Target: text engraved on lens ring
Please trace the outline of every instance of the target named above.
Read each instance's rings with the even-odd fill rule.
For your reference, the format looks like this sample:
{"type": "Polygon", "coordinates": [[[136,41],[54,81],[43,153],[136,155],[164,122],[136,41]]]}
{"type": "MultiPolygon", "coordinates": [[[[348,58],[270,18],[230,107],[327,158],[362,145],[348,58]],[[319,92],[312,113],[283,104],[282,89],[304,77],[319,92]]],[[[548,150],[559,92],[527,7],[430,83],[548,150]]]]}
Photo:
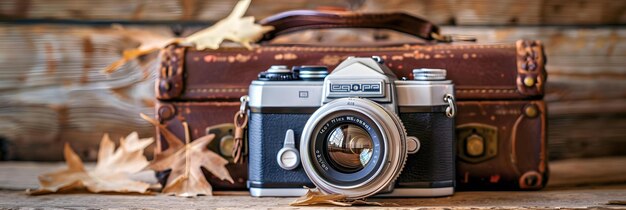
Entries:
{"type": "Polygon", "coordinates": [[[319,150],[315,150],[315,157],[319,164],[322,168],[323,169],[327,171],[329,169],[327,165],[323,159],[320,151],[319,150]]]}

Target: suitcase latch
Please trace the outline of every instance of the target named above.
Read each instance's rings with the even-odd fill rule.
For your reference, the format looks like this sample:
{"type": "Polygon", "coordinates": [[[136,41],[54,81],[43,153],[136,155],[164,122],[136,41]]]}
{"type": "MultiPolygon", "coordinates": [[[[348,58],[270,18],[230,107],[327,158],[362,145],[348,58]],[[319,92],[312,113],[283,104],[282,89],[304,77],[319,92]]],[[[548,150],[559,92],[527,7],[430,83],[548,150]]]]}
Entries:
{"type": "MultiPolygon", "coordinates": [[[[231,163],[235,163],[234,159],[233,148],[235,143],[234,138],[235,125],[231,123],[223,123],[225,124],[220,124],[206,128],[206,133],[207,135],[211,134],[215,134],[215,140],[208,145],[209,149],[215,152],[231,163]]],[[[244,144],[242,153],[243,157],[247,155],[247,143],[244,138],[243,144],[244,144]]]]}
{"type": "Polygon", "coordinates": [[[497,127],[484,124],[474,123],[470,123],[457,126],[456,130],[457,136],[457,156],[462,160],[472,163],[478,163],[492,158],[496,156],[498,152],[498,148],[497,127]]]}

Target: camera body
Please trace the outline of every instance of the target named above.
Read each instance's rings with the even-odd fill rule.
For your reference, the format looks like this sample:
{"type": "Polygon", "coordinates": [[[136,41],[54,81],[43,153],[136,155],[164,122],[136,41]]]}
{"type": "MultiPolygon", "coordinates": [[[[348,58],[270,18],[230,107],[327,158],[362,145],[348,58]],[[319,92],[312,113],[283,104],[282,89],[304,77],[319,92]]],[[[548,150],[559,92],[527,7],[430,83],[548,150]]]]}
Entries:
{"type": "Polygon", "coordinates": [[[456,108],[453,95],[454,87],[450,80],[445,80],[445,70],[431,69],[414,69],[414,80],[400,80],[385,66],[381,58],[359,58],[351,57],[340,63],[330,75],[322,66],[301,66],[291,71],[283,66],[275,66],[259,75],[259,79],[252,82],[249,90],[250,108],[248,130],[249,154],[249,176],[248,185],[252,196],[301,196],[307,191],[302,186],[317,187],[324,192],[343,194],[351,198],[361,198],[371,196],[427,197],[452,195],[454,191],[455,168],[454,151],[454,117],[456,108]]]}

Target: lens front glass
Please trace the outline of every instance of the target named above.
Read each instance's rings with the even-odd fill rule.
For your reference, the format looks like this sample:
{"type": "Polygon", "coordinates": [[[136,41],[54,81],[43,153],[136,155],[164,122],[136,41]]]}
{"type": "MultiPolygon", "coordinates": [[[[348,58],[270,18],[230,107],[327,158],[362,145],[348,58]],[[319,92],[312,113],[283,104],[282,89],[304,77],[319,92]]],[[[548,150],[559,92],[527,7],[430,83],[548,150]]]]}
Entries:
{"type": "Polygon", "coordinates": [[[369,162],[372,156],[373,146],[373,141],[368,132],[359,126],[352,124],[343,124],[333,129],[327,138],[327,152],[332,166],[337,170],[344,173],[352,173],[363,169],[369,162]]]}
{"type": "Polygon", "coordinates": [[[377,173],[383,162],[385,147],[384,139],[377,125],[372,119],[365,115],[357,112],[342,110],[327,115],[320,120],[320,123],[315,126],[315,135],[312,140],[310,150],[310,160],[313,160],[313,169],[317,171],[317,176],[329,182],[339,186],[345,186],[358,185],[369,179],[377,173]]]}

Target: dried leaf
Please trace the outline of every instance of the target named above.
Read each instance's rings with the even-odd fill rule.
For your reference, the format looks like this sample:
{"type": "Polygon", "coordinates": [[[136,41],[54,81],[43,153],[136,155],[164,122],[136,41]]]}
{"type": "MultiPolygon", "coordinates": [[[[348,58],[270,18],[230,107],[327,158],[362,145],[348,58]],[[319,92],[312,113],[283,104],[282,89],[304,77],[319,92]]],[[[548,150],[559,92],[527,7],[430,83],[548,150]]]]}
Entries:
{"type": "Polygon", "coordinates": [[[240,0],[235,7],[229,16],[221,20],[212,26],[195,33],[180,41],[184,44],[193,44],[197,49],[202,50],[206,48],[213,49],[218,49],[223,40],[228,40],[242,44],[246,48],[251,49],[250,43],[258,40],[267,32],[273,30],[273,26],[264,26],[254,23],[254,16],[243,17],[251,2],[251,0],[240,0]]]}
{"type": "Polygon", "coordinates": [[[65,192],[75,190],[86,189],[90,192],[123,192],[146,193],[150,185],[146,183],[131,180],[129,176],[138,172],[145,168],[149,163],[143,154],[143,150],[154,141],[152,138],[144,139],[139,139],[138,134],[134,132],[124,139],[120,139],[120,147],[115,150],[115,146],[106,133],[101,141],[98,156],[98,162],[94,171],[86,171],[80,158],[71,148],[67,142],[65,145],[64,154],[68,168],[63,170],[39,176],[40,185],[40,189],[28,192],[32,195],[38,195],[59,192],[65,192]]]}
{"type": "Polygon", "coordinates": [[[321,193],[319,190],[315,189],[308,189],[307,193],[304,195],[296,199],[294,202],[290,203],[290,205],[295,206],[313,205],[320,204],[331,204],[335,205],[339,204],[339,206],[349,206],[349,204],[345,205],[346,204],[337,203],[338,200],[343,200],[347,198],[347,196],[343,195],[332,194],[328,195],[321,193]]]}
{"type": "Polygon", "coordinates": [[[361,199],[357,200],[350,201],[352,206],[398,206],[397,204],[393,203],[386,203],[374,202],[368,201],[361,199]]]}
{"type": "Polygon", "coordinates": [[[184,147],[180,149],[174,154],[153,162],[150,167],[156,170],[163,170],[171,168],[171,172],[162,193],[173,194],[177,196],[192,197],[199,195],[212,195],[212,187],[205,178],[201,168],[203,167],[220,179],[234,183],[228,171],[225,166],[229,162],[208,149],[207,146],[215,136],[211,134],[192,141],[184,147]]]}
{"type": "Polygon", "coordinates": [[[114,25],[113,29],[114,28],[118,30],[123,36],[141,44],[138,47],[133,49],[124,50],[122,57],[116,61],[106,67],[102,72],[105,73],[112,73],[126,63],[139,57],[145,55],[155,52],[163,48],[169,44],[176,42],[177,39],[171,36],[166,36],[148,31],[139,29],[128,29],[123,27],[119,25],[114,25]]]}
{"type": "Polygon", "coordinates": [[[210,49],[218,49],[221,43],[225,40],[229,40],[240,44],[248,49],[252,48],[250,43],[255,42],[261,38],[263,34],[274,29],[272,26],[264,26],[254,23],[254,16],[243,17],[252,0],[240,0],[236,5],[230,15],[211,26],[195,33],[186,38],[181,39],[177,38],[163,36],[145,31],[126,29],[120,26],[115,27],[123,31],[126,36],[139,42],[140,46],[135,49],[125,50],[122,57],[105,68],[102,73],[112,73],[126,63],[143,55],[151,53],[163,48],[172,43],[176,43],[195,46],[197,50],[210,49]]]}
{"type": "MultiPolygon", "coordinates": [[[[210,184],[204,176],[201,167],[203,167],[215,176],[222,180],[226,180],[234,184],[234,182],[229,172],[225,166],[229,162],[219,155],[208,149],[208,144],[216,137],[213,134],[204,136],[192,141],[185,139],[186,145],[165,127],[153,119],[144,114],[140,114],[142,118],[146,120],[159,128],[159,130],[168,144],[168,149],[155,155],[155,159],[150,163],[149,167],[154,170],[161,171],[171,169],[171,171],[165,186],[161,192],[184,197],[194,197],[198,195],[212,195],[212,188],[210,184]]],[[[187,124],[183,122],[186,130],[187,124]]]]}
{"type": "Polygon", "coordinates": [[[347,195],[333,194],[325,194],[321,192],[317,189],[308,189],[306,194],[298,198],[289,205],[294,206],[298,206],[321,205],[327,204],[344,207],[349,206],[354,206],[358,205],[363,206],[383,206],[383,203],[374,202],[370,202],[363,200],[347,200],[347,195]]]}
{"type": "Polygon", "coordinates": [[[140,113],[140,117],[152,124],[153,126],[158,127],[159,132],[161,133],[168,144],[168,148],[164,151],[155,152],[154,159],[155,160],[159,160],[168,156],[170,156],[175,152],[179,150],[180,148],[184,146],[183,141],[179,139],[176,135],[170,132],[167,128],[167,127],[161,124],[154,119],[153,119],[146,115],[142,113],[140,113]]]}
{"type": "Polygon", "coordinates": [[[160,49],[161,48],[153,48],[155,49],[141,50],[136,49],[126,50],[124,51],[122,57],[116,61],[115,61],[106,67],[105,68],[105,69],[101,71],[104,73],[111,73],[115,71],[122,66],[128,62],[137,58],[143,55],[147,55],[148,54],[156,51],[160,49]]]}

